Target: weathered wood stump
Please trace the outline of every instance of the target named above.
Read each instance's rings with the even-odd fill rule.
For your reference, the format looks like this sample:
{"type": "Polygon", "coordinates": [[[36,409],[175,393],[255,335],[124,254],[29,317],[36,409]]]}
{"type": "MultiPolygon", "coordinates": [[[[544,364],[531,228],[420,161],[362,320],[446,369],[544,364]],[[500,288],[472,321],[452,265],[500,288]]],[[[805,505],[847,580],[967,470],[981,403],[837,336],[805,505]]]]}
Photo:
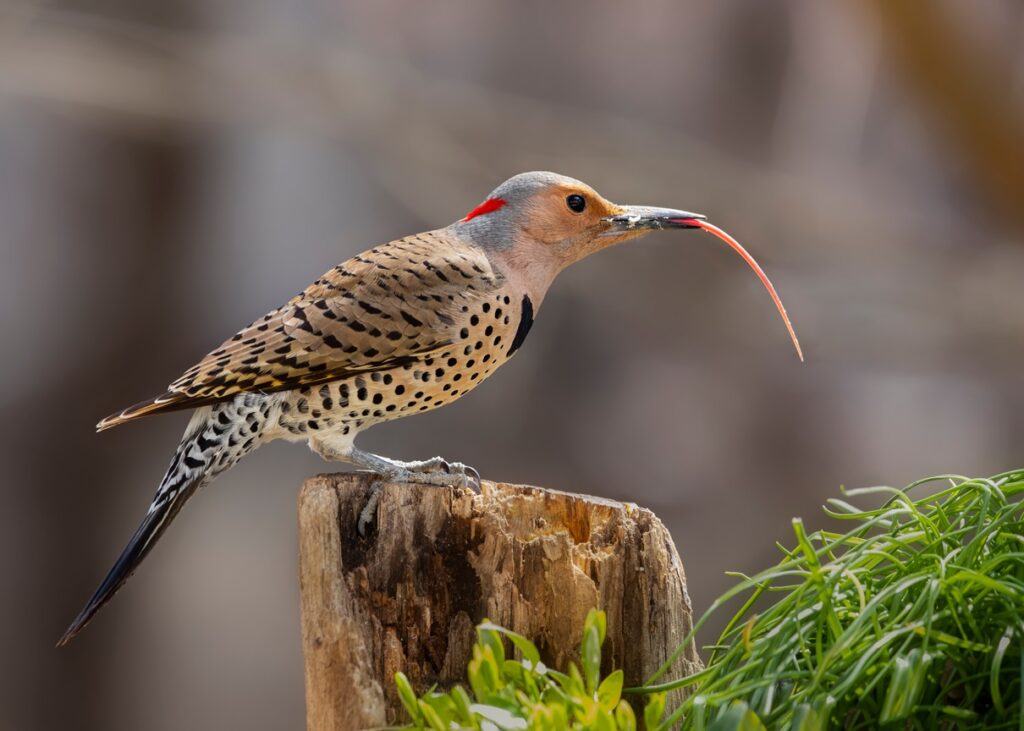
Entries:
{"type": "MultiPolygon", "coordinates": [[[[376,531],[364,539],[355,530],[358,513],[367,498],[368,475],[339,474],[316,476],[305,482],[299,500],[301,598],[308,727],[311,731],[372,728],[399,721],[402,712],[391,677],[401,669],[420,690],[434,683],[444,687],[464,681],[476,624],[486,617],[535,640],[548,666],[561,668],[577,657],[584,616],[594,606],[607,612],[607,635],[603,659],[606,671],[623,668],[627,685],[640,683],[663,663],[693,625],[682,563],[665,527],[654,514],[635,505],[529,487],[484,482],[482,496],[465,489],[388,484],[380,501],[376,531]]],[[[699,670],[700,661],[693,646],[677,662],[669,678],[699,670]]]]}

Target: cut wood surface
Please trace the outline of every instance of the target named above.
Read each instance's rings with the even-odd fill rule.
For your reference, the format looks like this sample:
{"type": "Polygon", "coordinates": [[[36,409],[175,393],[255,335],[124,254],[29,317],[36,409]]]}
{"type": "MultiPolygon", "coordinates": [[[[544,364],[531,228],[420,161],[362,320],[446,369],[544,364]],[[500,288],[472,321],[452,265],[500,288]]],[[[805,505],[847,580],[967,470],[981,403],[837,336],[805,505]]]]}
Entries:
{"type": "MultiPolygon", "coordinates": [[[[627,685],[639,684],[663,663],[692,627],[692,613],[682,564],[667,530],[653,513],[636,505],[530,487],[484,482],[481,496],[463,488],[442,488],[403,484],[387,485],[379,502],[377,528],[366,538],[358,536],[355,526],[372,478],[358,473],[315,476],[305,482],[299,498],[300,578],[308,727],[311,731],[372,728],[404,720],[392,678],[401,669],[418,690],[464,682],[476,623],[487,618],[533,639],[549,667],[562,668],[578,656],[583,621],[589,609],[597,606],[608,614],[603,670],[623,668],[627,685]]],[[[675,678],[701,669],[700,661],[692,644],[666,677],[675,678]]]]}

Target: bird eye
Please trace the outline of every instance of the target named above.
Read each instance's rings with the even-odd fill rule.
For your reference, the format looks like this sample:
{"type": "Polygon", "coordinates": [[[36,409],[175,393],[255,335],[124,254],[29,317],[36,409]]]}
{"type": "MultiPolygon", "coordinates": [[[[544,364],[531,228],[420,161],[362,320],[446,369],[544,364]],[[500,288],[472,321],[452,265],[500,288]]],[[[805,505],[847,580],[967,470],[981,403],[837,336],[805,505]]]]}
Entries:
{"type": "Polygon", "coordinates": [[[582,195],[576,194],[571,194],[566,199],[566,203],[570,210],[579,213],[585,209],[586,205],[586,200],[582,195]]]}

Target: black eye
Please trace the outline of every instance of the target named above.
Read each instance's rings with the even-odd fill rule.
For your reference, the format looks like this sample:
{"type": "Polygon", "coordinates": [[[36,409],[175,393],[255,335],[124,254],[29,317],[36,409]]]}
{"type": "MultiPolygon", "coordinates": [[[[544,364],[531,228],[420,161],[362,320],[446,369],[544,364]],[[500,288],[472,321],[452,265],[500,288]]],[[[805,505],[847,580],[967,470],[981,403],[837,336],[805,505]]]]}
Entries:
{"type": "Polygon", "coordinates": [[[576,194],[571,194],[566,199],[566,203],[570,210],[579,213],[585,209],[586,205],[586,200],[582,195],[576,194]]]}

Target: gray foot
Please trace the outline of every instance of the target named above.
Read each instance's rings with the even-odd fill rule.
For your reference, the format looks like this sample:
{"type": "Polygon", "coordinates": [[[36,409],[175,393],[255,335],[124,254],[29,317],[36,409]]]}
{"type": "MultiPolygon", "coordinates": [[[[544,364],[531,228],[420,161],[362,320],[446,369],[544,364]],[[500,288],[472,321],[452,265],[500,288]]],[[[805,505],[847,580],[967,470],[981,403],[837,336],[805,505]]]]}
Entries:
{"type": "Polygon", "coordinates": [[[435,457],[428,460],[400,463],[411,475],[409,481],[435,485],[460,485],[468,487],[479,493],[481,488],[481,478],[479,472],[474,468],[463,463],[454,461],[450,462],[440,457],[435,457]]]}
{"type": "Polygon", "coordinates": [[[346,456],[347,460],[359,467],[377,474],[381,478],[371,485],[368,501],[360,513],[357,526],[360,535],[365,536],[369,526],[374,522],[381,488],[385,482],[405,482],[437,486],[461,486],[468,487],[479,494],[481,487],[481,479],[477,470],[460,462],[450,462],[438,457],[427,460],[410,462],[400,462],[354,449],[346,456]]]}

